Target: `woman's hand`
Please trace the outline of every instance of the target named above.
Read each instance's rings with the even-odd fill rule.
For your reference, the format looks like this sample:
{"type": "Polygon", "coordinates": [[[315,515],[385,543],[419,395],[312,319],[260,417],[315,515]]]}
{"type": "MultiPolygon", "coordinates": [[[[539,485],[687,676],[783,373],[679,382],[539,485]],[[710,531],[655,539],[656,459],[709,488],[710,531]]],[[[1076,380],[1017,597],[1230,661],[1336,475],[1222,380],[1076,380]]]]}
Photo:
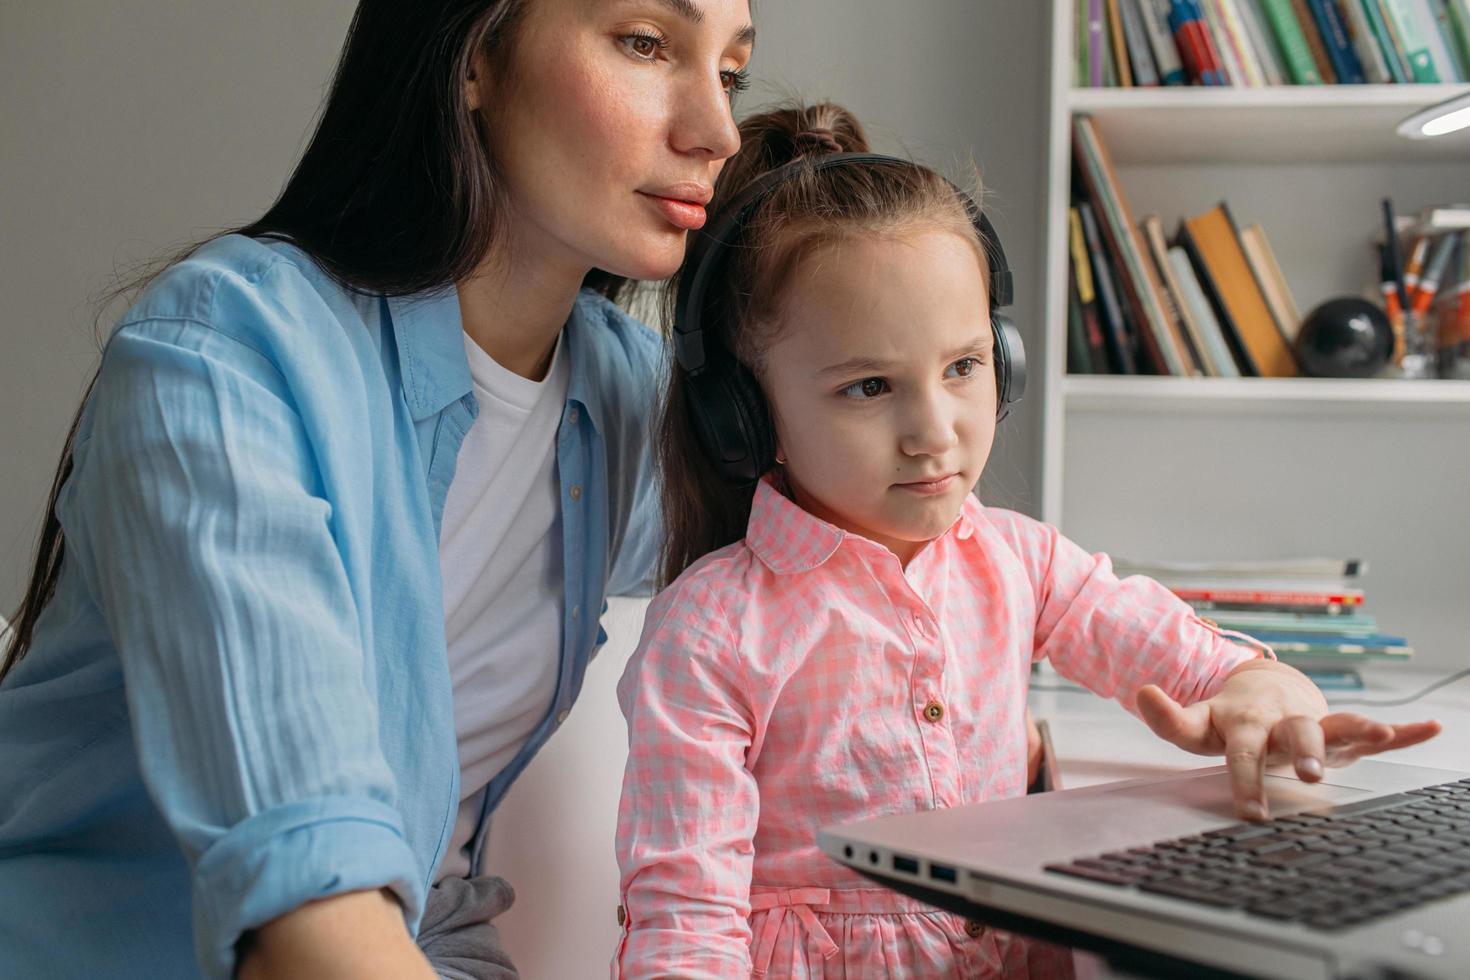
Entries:
{"type": "Polygon", "coordinates": [[[1224,755],[1229,769],[1237,810],[1244,819],[1266,820],[1265,766],[1292,762],[1301,780],[1314,783],[1323,777],[1323,766],[1343,767],[1361,757],[1420,743],[1438,734],[1441,727],[1435,720],[1398,725],[1376,722],[1358,714],[1343,712],[1329,714],[1324,696],[1306,676],[1292,667],[1269,660],[1257,660],[1238,665],[1215,696],[1184,708],[1156,685],[1145,686],[1135,698],[1140,715],[1158,736],[1186,750],[1201,755],[1224,755]]]}

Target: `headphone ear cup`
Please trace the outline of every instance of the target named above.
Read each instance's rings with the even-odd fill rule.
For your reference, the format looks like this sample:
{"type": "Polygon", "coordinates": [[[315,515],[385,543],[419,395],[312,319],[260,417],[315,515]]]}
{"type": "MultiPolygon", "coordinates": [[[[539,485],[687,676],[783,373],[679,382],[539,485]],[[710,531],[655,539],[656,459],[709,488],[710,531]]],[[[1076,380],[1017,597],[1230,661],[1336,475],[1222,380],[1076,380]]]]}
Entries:
{"type": "Polygon", "coordinates": [[[774,439],[764,396],[753,376],[741,364],[728,362],[688,378],[688,410],[697,437],[707,457],[726,481],[746,486],[755,482],[774,464],[774,439]]]}
{"type": "Polygon", "coordinates": [[[991,318],[994,340],[994,359],[997,387],[997,423],[1007,417],[1011,406],[1021,400],[1026,384],[1026,364],[1024,347],[1019,330],[1007,315],[996,311],[991,318]]]}

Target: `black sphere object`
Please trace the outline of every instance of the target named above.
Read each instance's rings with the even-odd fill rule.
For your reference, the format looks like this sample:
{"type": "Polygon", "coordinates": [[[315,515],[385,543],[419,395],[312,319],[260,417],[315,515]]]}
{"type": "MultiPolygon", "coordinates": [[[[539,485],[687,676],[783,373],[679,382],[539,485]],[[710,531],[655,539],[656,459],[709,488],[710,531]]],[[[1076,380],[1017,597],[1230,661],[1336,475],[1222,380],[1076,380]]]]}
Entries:
{"type": "Polygon", "coordinates": [[[1295,341],[1295,351],[1302,370],[1308,375],[1320,377],[1363,378],[1373,376],[1387,364],[1392,354],[1394,343],[1392,328],[1384,311],[1374,303],[1355,297],[1342,297],[1326,301],[1312,310],[1303,321],[1295,341]]]}

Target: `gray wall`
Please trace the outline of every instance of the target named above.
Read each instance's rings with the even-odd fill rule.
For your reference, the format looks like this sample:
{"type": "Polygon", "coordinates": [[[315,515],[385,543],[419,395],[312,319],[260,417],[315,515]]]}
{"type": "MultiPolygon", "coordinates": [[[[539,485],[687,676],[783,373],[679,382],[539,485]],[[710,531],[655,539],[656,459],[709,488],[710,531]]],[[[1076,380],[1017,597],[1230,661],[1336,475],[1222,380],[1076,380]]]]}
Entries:
{"type": "MultiPolygon", "coordinates": [[[[5,298],[0,388],[0,608],[9,612],[20,593],[56,457],[82,388],[96,363],[95,298],[119,271],[188,240],[254,217],[271,201],[304,142],[354,6],[353,0],[128,0],[5,0],[0,7],[0,295],[5,298]]],[[[882,149],[902,149],[957,174],[972,156],[990,188],[989,206],[1018,274],[1017,318],[1039,364],[1046,5],[1032,0],[768,0],[758,5],[757,86],[743,98],[743,109],[785,92],[844,101],[868,123],[882,149]]],[[[987,480],[990,499],[1033,512],[1039,508],[1039,398],[1033,395],[1007,425],[987,480]]]]}

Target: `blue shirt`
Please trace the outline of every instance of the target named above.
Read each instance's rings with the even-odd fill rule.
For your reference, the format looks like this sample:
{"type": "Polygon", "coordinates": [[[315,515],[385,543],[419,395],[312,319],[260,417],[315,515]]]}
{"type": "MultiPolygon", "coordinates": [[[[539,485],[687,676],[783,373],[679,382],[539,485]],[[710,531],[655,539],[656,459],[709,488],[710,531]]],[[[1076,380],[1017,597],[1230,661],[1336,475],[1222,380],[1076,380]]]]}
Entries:
{"type": "MultiPolygon", "coordinates": [[[[57,502],[67,548],[56,593],[37,625],[33,647],[0,690],[0,974],[57,977],[230,976],[240,934],[310,900],[357,889],[392,887],[412,932],[451,832],[460,793],[438,561],[439,521],[462,439],[477,414],[455,290],[392,300],[343,290],[296,247],[230,236],[212,242],[156,280],[112,335],[76,440],[73,470],[57,502]]],[[[575,701],[589,659],[606,637],[598,624],[608,593],[647,591],[656,551],[656,500],[647,445],[662,343],[654,333],[597,295],[582,293],[563,331],[572,375],[557,438],[565,566],[564,642],[555,701],[518,758],[488,786],[490,810],[575,701]]]]}

